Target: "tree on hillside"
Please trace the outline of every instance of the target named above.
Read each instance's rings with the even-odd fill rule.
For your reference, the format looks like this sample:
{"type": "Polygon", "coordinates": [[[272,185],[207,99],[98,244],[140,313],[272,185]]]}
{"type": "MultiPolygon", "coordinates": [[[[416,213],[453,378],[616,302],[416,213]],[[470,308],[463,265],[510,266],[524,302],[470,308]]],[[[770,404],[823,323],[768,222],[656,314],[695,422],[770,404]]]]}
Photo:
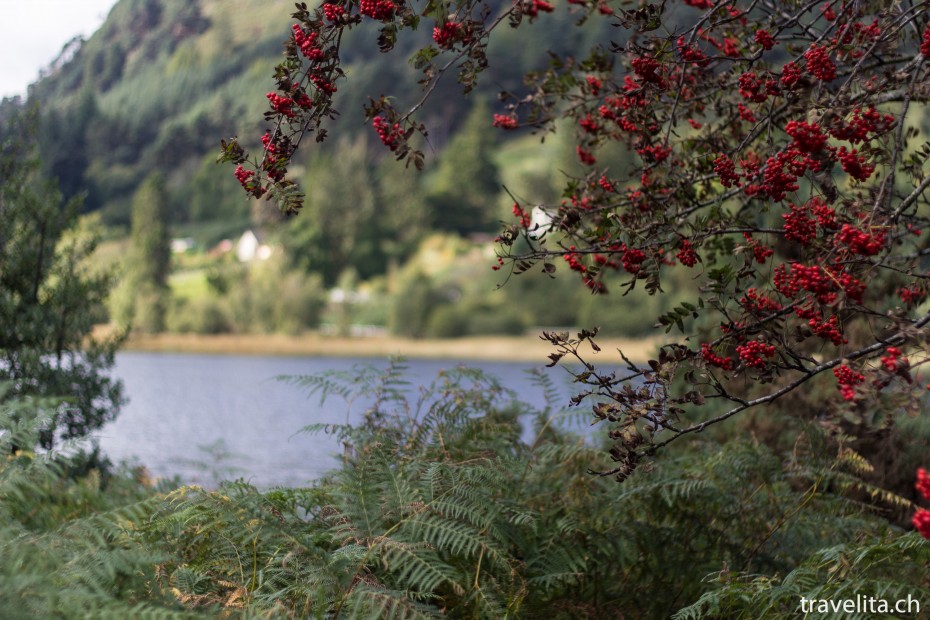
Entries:
{"type": "Polygon", "coordinates": [[[30,158],[35,144],[35,113],[25,113],[12,117],[0,130],[0,384],[6,384],[1,398],[46,397],[63,399],[50,423],[41,430],[41,444],[48,449],[58,440],[83,436],[115,417],[123,400],[121,383],[109,377],[117,341],[100,342],[91,338],[92,327],[109,291],[109,278],[88,273],[84,261],[94,249],[97,238],[76,229],[80,200],[72,200],[64,204],[55,185],[37,176],[38,164],[30,158]]]}
{"type": "Polygon", "coordinates": [[[435,185],[426,198],[431,208],[434,226],[439,229],[465,234],[473,232],[491,232],[497,227],[500,219],[499,196],[501,192],[501,181],[498,169],[493,157],[496,141],[493,130],[487,121],[491,114],[486,102],[480,100],[473,107],[462,126],[442,152],[435,175],[435,185]]]}
{"type": "Polygon", "coordinates": [[[362,136],[352,141],[340,142],[339,157],[323,156],[316,158],[306,179],[312,198],[306,218],[296,220],[283,227],[283,242],[296,267],[321,274],[327,287],[334,285],[344,270],[353,268],[363,280],[384,272],[392,236],[389,227],[395,220],[386,213],[391,208],[380,200],[378,182],[374,173],[369,144],[362,136]]]}
{"type": "Polygon", "coordinates": [[[558,8],[545,0],[524,0],[499,6],[478,0],[417,4],[382,0],[298,8],[283,63],[275,70],[276,92],[268,93],[270,126],[263,149],[253,157],[235,140],[222,142],[223,154],[248,195],[274,200],[283,212],[297,213],[304,198],[287,174],[288,161],[311,133],[324,140],[339,80],[342,32],[363,22],[381,23],[381,50],[389,53],[396,39],[425,20],[433,22],[433,43],[415,54],[411,63],[422,72],[422,98],[408,110],[397,109],[388,95],[371,99],[365,113],[382,144],[399,159],[421,168],[425,156],[418,140],[427,130],[417,119],[439,80],[455,69],[466,92],[489,70],[487,43],[499,30],[546,18],[552,11],[573,11],[580,23],[606,19],[623,33],[610,45],[551,55],[548,69],[527,75],[524,91],[502,94],[500,111],[487,120],[501,130],[574,128],[575,152],[583,173],[567,176],[560,203],[543,205],[529,195],[512,206],[516,220],[502,232],[497,270],[514,274],[537,268],[550,274],[566,269],[594,294],[621,293],[638,286],[660,295],[671,269],[694,275],[700,292],[656,320],[658,325],[681,334],[645,365],[623,358],[626,373],[604,372],[590,359],[596,331],[544,335],[554,346],[552,364],[568,358],[583,363],[575,405],[591,399],[595,419],[609,426],[615,466],[599,473],[626,479],[641,461],[670,444],[774,402],[791,402],[784,424],[816,422],[828,430],[841,451],[880,449],[875,439],[894,424],[897,413],[919,411],[926,403],[915,375],[930,359],[927,261],[930,238],[929,146],[918,125],[929,96],[930,10],[925,3],[843,2],[681,0],[619,8],[606,1],[572,0],[558,8]],[[618,143],[637,155],[631,171],[611,168],[600,153],[618,143]]]}
{"type": "Polygon", "coordinates": [[[160,175],[152,173],[140,187],[133,198],[130,245],[124,277],[117,295],[117,322],[150,333],[164,331],[167,308],[169,300],[168,277],[170,273],[170,238],[168,228],[168,207],[164,181],[160,175]]]}

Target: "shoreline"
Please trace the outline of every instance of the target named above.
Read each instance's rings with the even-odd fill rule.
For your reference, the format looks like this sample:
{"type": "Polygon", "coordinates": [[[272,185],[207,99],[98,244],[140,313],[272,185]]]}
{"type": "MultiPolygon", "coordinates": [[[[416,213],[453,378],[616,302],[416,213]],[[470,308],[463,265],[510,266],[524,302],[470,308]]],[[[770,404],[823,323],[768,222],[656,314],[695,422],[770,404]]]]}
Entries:
{"type": "MultiPolygon", "coordinates": [[[[534,334],[522,336],[486,336],[451,339],[414,339],[389,336],[344,337],[328,336],[312,333],[295,336],[282,335],[234,334],[209,335],[164,333],[156,335],[133,334],[123,344],[121,351],[285,356],[356,357],[381,357],[400,356],[412,359],[452,359],[486,361],[549,363],[548,356],[555,351],[554,347],[534,334]]],[[[656,348],[663,341],[658,338],[629,339],[604,337],[594,339],[602,351],[595,354],[587,344],[581,349],[593,356],[620,359],[616,352],[619,347],[631,359],[644,360],[654,356],[656,348]]]]}

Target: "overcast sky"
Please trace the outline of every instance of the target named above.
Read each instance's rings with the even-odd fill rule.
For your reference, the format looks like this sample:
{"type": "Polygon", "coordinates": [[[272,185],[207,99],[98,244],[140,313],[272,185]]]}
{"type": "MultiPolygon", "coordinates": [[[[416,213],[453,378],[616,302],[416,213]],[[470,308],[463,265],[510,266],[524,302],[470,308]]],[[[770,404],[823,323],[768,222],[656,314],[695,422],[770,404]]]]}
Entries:
{"type": "Polygon", "coordinates": [[[103,22],[116,0],[0,0],[0,98],[17,95],[25,95],[27,85],[35,81],[40,69],[48,65],[58,54],[67,41],[79,34],[89,37],[103,22]]]}

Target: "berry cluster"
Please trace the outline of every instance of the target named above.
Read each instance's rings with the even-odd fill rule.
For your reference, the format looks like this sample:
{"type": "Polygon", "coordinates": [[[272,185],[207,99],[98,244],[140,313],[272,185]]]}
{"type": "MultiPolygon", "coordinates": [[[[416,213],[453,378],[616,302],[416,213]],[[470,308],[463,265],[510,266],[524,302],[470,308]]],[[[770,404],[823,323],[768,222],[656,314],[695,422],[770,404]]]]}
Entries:
{"type": "Polygon", "coordinates": [[[918,286],[915,285],[910,287],[904,287],[898,290],[898,295],[903,302],[908,306],[914,306],[922,302],[927,297],[927,293],[918,286]]]}
{"type": "Polygon", "coordinates": [[[690,240],[684,238],[681,243],[681,247],[676,255],[680,263],[690,268],[694,266],[698,261],[698,256],[691,244],[690,240]]]}
{"type": "Polygon", "coordinates": [[[836,245],[845,245],[850,253],[866,256],[873,256],[879,253],[885,244],[886,237],[884,231],[880,231],[874,234],[863,231],[849,224],[844,224],[835,237],[836,245]]]}
{"type": "Polygon", "coordinates": [[[791,204],[789,212],[781,216],[784,220],[783,228],[787,239],[793,240],[798,242],[805,246],[810,244],[816,237],[816,221],[809,217],[807,206],[799,206],[791,204]]]}
{"type": "Polygon", "coordinates": [[[845,363],[834,368],[833,372],[837,379],[838,383],[838,388],[845,401],[851,401],[856,399],[855,387],[865,381],[865,377],[861,374],[849,368],[845,363]]]}
{"type": "Polygon", "coordinates": [[[785,131],[795,140],[794,144],[800,152],[807,153],[816,153],[822,151],[826,145],[827,141],[827,136],[823,134],[821,127],[819,125],[796,121],[791,121],[786,124],[785,131]]]}
{"type": "Polygon", "coordinates": [[[449,20],[440,26],[438,25],[433,28],[433,39],[441,49],[450,49],[453,45],[464,37],[464,30],[461,24],[449,20]]]}
{"type": "Polygon", "coordinates": [[[759,315],[778,311],[782,309],[782,305],[775,300],[763,295],[760,295],[755,288],[750,287],[746,292],[739,302],[748,312],[759,315]]]}
{"type": "Polygon", "coordinates": [[[922,36],[922,41],[919,50],[921,54],[925,59],[930,58],[930,25],[925,27],[922,36]]]}
{"type": "Polygon", "coordinates": [[[523,10],[524,14],[532,18],[537,17],[540,12],[550,13],[554,10],[554,6],[545,0],[532,0],[523,3],[523,10]]]}
{"type": "Polygon", "coordinates": [[[360,0],[359,10],[361,14],[369,17],[377,21],[387,21],[393,16],[397,6],[390,0],[360,0]]]}
{"type": "Polygon", "coordinates": [[[345,15],[345,11],[342,5],[327,3],[322,5],[322,9],[327,20],[331,22],[335,22],[341,19],[345,15]]]}
{"type": "Polygon", "coordinates": [[[294,118],[297,114],[293,109],[295,102],[294,100],[288,97],[283,97],[272,92],[266,94],[273,110],[277,113],[289,118],[294,118]]]}
{"type": "Polygon", "coordinates": [[[786,271],[786,266],[783,264],[776,267],[774,274],[774,286],[785,297],[793,299],[803,290],[813,293],[820,303],[828,304],[835,302],[836,280],[822,268],[817,265],[806,266],[799,263],[792,263],[790,274],[786,271]]]}
{"type": "Polygon", "coordinates": [[[836,315],[832,315],[827,321],[819,321],[815,318],[810,318],[808,324],[814,334],[826,340],[831,341],[836,347],[849,342],[844,336],[836,315]]]}
{"type": "Polygon", "coordinates": [[[751,234],[747,233],[743,233],[744,238],[747,242],[753,253],[753,257],[758,264],[765,264],[768,258],[774,254],[774,250],[752,238],[751,234]]]}
{"type": "Polygon", "coordinates": [[[585,165],[592,166],[596,163],[597,160],[589,150],[585,148],[580,146],[576,146],[576,153],[578,157],[580,162],[585,165]]]}
{"type": "Polygon", "coordinates": [[[318,44],[319,32],[314,32],[306,33],[302,27],[298,24],[293,24],[292,30],[297,47],[306,58],[312,61],[319,61],[325,58],[325,53],[318,44]]]}
{"type": "Polygon", "coordinates": [[[915,487],[918,491],[925,499],[930,500],[930,474],[923,468],[919,468],[917,472],[917,480],[915,487]]]}
{"type": "Polygon", "coordinates": [[[741,103],[739,103],[737,107],[740,118],[745,121],[749,123],[756,123],[757,119],[750,108],[741,103]]]}
{"type": "Polygon", "coordinates": [[[720,154],[714,161],[714,169],[718,176],[722,185],[726,188],[730,188],[734,185],[739,186],[740,184],[739,175],[737,174],[735,165],[733,161],[729,159],[726,155],[720,154]]]}
{"type": "Polygon", "coordinates": [[[720,356],[713,351],[712,346],[708,343],[703,343],[701,346],[701,356],[709,365],[721,368],[726,371],[734,370],[735,366],[735,362],[732,358],[720,356]]]}
{"type": "Polygon", "coordinates": [[[894,116],[890,114],[883,115],[872,106],[864,111],[855,108],[849,121],[841,119],[830,128],[830,133],[834,138],[847,141],[853,144],[870,140],[869,134],[879,134],[888,131],[894,123],[894,116]]]}
{"type": "Polygon", "coordinates": [[[766,87],[766,82],[760,78],[753,72],[744,72],[738,79],[739,92],[742,97],[751,102],[758,103],[764,102],[768,98],[768,93],[766,87]]]}
{"type": "Polygon", "coordinates": [[[802,75],[802,70],[792,61],[788,61],[782,68],[782,74],[780,80],[782,86],[789,89],[798,83],[802,75]]]}
{"type": "Polygon", "coordinates": [[[392,151],[395,151],[403,141],[404,137],[402,127],[398,122],[391,125],[383,116],[377,116],[372,119],[372,125],[379,137],[382,143],[392,151]]]}
{"type": "Polygon", "coordinates": [[[669,157],[672,151],[670,147],[659,145],[651,145],[636,149],[636,152],[647,162],[660,163],[669,157]]]}
{"type": "Polygon", "coordinates": [[[498,114],[494,114],[492,126],[506,130],[513,130],[518,128],[518,122],[516,118],[512,116],[498,114]]]}
{"type": "Polygon", "coordinates": [[[736,350],[741,360],[747,367],[760,369],[766,367],[766,362],[763,358],[772,357],[775,353],[775,346],[756,340],[754,341],[749,341],[736,347],[736,350]]]}
{"type": "Polygon", "coordinates": [[[690,45],[686,44],[686,39],[682,36],[677,40],[678,51],[682,60],[687,63],[692,63],[701,67],[706,66],[710,61],[706,54],[694,44],[690,45]]]}
{"type": "Polygon", "coordinates": [[[635,58],[631,62],[634,73],[642,79],[644,83],[649,83],[654,84],[664,89],[666,85],[664,78],[659,73],[661,66],[654,58],[644,56],[635,58]]]}
{"type": "Polygon", "coordinates": [[[839,226],[836,220],[836,214],[835,210],[831,208],[819,197],[814,197],[806,204],[815,217],[820,227],[826,230],[834,230],[839,226]]]}
{"type": "Polygon", "coordinates": [[[917,531],[925,538],[930,540],[930,511],[921,508],[916,511],[912,519],[912,523],[917,531]]]}
{"type": "Polygon", "coordinates": [[[573,244],[569,249],[570,251],[563,255],[563,259],[568,263],[570,269],[583,274],[587,272],[587,268],[583,263],[581,259],[581,255],[575,251],[576,248],[573,244]]]}
{"type": "Polygon", "coordinates": [[[902,351],[897,347],[888,347],[885,355],[881,357],[882,366],[889,372],[896,373],[901,373],[905,372],[909,369],[910,365],[907,357],[903,356],[902,351]]]}
{"type": "Polygon", "coordinates": [[[646,254],[641,250],[633,248],[629,248],[624,245],[622,259],[623,267],[627,272],[635,274],[639,271],[642,263],[646,258],[646,254]]]}
{"type": "Polygon", "coordinates": [[[861,182],[866,181],[875,170],[875,165],[866,163],[865,157],[858,155],[857,149],[847,150],[845,146],[841,146],[837,151],[837,157],[841,163],[842,169],[855,179],[861,182]]]}
{"type": "Polygon", "coordinates": [[[799,190],[799,185],[795,182],[801,174],[797,174],[795,157],[796,153],[793,149],[788,149],[768,158],[763,175],[763,183],[758,189],[760,194],[767,196],[776,202],[784,200],[787,194],[799,190]]]}
{"type": "Polygon", "coordinates": [[[774,46],[777,43],[770,33],[763,29],[761,29],[756,31],[754,39],[756,43],[760,45],[765,50],[771,50],[774,46]]]}
{"type": "Polygon", "coordinates": [[[836,78],[836,66],[830,57],[827,49],[816,44],[812,44],[810,48],[803,54],[807,62],[807,71],[812,75],[822,81],[829,82],[836,78]]]}
{"type": "Polygon", "coordinates": [[[579,124],[582,129],[587,133],[595,134],[599,132],[601,128],[591,115],[592,114],[587,114],[579,120],[579,124]]]}

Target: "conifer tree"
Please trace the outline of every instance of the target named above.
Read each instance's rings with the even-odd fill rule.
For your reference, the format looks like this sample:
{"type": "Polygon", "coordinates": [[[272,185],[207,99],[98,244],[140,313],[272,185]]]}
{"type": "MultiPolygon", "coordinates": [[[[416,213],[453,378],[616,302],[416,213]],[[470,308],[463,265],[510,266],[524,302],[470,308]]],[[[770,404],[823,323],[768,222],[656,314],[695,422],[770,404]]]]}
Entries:
{"type": "Polygon", "coordinates": [[[121,304],[118,309],[119,321],[146,332],[158,332],[164,329],[169,292],[168,285],[168,276],[170,272],[170,240],[167,222],[167,200],[163,178],[154,173],[146,179],[134,196],[132,207],[132,226],[130,251],[121,304]]]}
{"type": "Polygon", "coordinates": [[[95,310],[101,307],[109,290],[109,279],[104,275],[90,275],[84,265],[86,257],[95,249],[96,237],[75,230],[81,201],[76,198],[64,204],[55,184],[37,177],[38,162],[30,157],[35,143],[35,112],[16,114],[0,127],[0,383],[5,385],[2,398],[51,397],[64,399],[40,434],[40,444],[49,449],[57,440],[83,436],[115,417],[123,400],[121,383],[108,376],[118,341],[98,342],[91,339],[95,310]]]}

